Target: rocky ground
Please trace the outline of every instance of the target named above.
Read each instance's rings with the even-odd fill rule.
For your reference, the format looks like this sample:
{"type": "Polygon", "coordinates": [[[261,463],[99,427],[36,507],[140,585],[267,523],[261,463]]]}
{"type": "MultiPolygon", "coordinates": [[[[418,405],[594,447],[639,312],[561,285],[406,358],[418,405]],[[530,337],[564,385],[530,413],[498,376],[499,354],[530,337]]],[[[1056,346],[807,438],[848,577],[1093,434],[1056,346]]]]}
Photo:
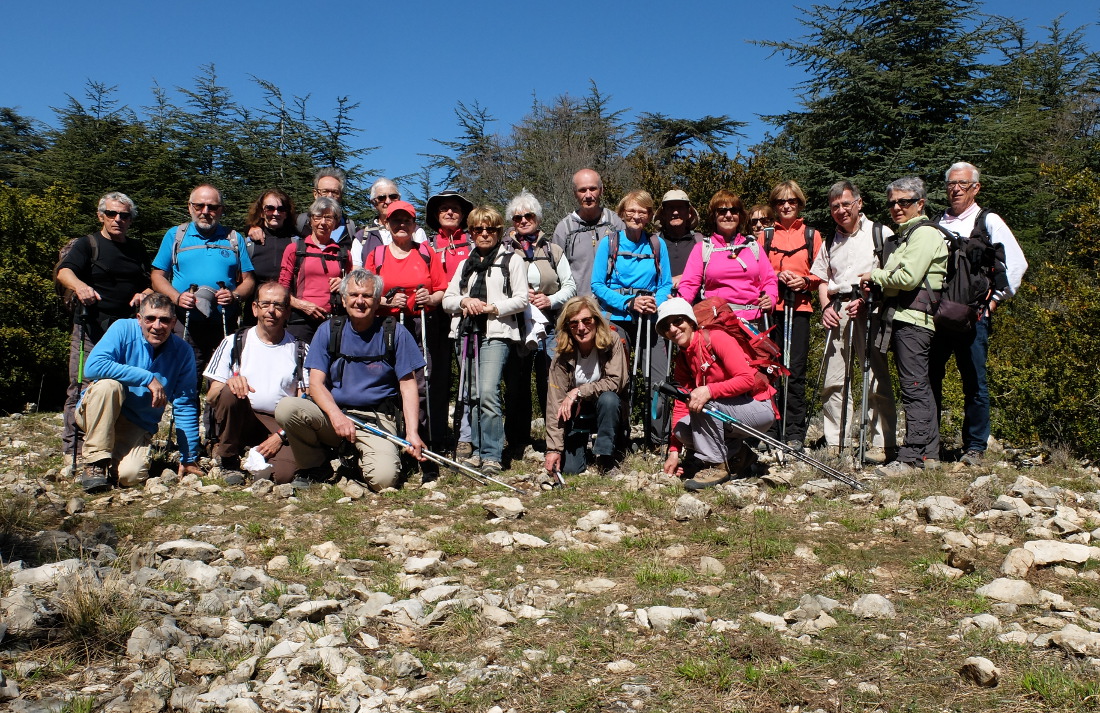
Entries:
{"type": "Polygon", "coordinates": [[[581,476],[555,491],[533,485],[534,461],[504,473],[523,493],[483,488],[458,476],[375,495],[348,481],[295,494],[289,486],[227,487],[215,474],[201,480],[165,472],[138,489],[87,497],[62,473],[56,413],[0,418],[0,709],[13,711],[246,713],[252,711],[455,711],[485,713],[541,711],[1078,711],[1100,710],[1100,474],[1062,453],[996,453],[981,468],[949,465],[900,480],[867,479],[868,492],[854,492],[801,467],[776,466],[762,479],[737,481],[692,497],[660,472],[658,460],[634,456],[614,478],[581,476]]]}

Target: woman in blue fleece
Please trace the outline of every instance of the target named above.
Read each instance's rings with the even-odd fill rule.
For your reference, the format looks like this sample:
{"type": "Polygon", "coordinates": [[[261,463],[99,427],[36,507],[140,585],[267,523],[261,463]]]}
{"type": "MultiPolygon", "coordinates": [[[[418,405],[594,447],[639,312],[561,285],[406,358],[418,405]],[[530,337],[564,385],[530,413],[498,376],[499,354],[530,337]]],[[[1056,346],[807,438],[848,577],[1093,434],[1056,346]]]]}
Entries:
{"type": "MultiPolygon", "coordinates": [[[[651,382],[656,385],[665,378],[667,367],[667,345],[655,331],[657,307],[669,297],[672,287],[672,276],[667,249],[660,236],[645,232],[655,213],[655,200],[644,189],[627,192],[615,209],[626,225],[626,229],[601,239],[594,257],[591,281],[592,291],[621,335],[625,336],[631,351],[649,346],[649,371],[651,382]]],[[[656,448],[667,442],[664,413],[665,400],[661,399],[645,438],[656,448]]],[[[644,373],[646,355],[643,351],[638,360],[639,369],[644,373]]],[[[645,413],[650,414],[650,395],[646,395],[645,413]]]]}
{"type": "Polygon", "coordinates": [[[83,454],[86,465],[80,482],[86,492],[99,492],[114,484],[129,486],[139,484],[148,476],[151,440],[157,431],[167,403],[172,402],[180,454],[180,475],[202,472],[196,463],[199,452],[198,406],[194,352],[190,346],[172,332],[176,321],[174,304],[166,295],[155,293],[143,298],[137,319],[120,320],[112,324],[89,355],[85,367],[85,378],[94,382],[85,391],[76,409],[77,425],[86,432],[83,454]]]}

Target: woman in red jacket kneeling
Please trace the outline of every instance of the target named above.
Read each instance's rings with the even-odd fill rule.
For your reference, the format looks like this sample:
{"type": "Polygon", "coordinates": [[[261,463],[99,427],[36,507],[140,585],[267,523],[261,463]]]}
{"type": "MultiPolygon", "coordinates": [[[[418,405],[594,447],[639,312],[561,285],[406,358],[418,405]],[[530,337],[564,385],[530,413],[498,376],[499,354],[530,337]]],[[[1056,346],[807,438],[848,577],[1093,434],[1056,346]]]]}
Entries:
{"type": "Polygon", "coordinates": [[[657,332],[678,346],[674,372],[675,383],[691,394],[687,404],[676,400],[673,409],[669,453],[664,466],[665,473],[681,475],[680,451],[683,446],[691,448],[702,467],[684,486],[689,490],[699,490],[723,483],[744,470],[749,462],[749,449],[743,442],[744,435],[732,425],[701,412],[706,406],[728,414],[751,428],[766,431],[776,418],[772,397],[775,391],[767,382],[756,378],[756,369],[750,365],[743,349],[735,338],[720,330],[700,330],[690,304],[681,298],[673,298],[663,302],[658,311],[657,332]]]}

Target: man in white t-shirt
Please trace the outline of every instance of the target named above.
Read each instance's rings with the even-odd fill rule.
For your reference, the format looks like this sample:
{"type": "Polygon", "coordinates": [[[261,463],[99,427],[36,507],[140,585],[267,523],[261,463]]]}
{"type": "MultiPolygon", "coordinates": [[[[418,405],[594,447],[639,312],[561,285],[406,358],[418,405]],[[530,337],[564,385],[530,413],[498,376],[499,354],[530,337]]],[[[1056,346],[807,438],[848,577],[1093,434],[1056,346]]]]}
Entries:
{"type": "Polygon", "coordinates": [[[258,325],[227,336],[219,346],[204,373],[211,383],[207,398],[213,409],[214,417],[220,435],[213,454],[220,458],[222,469],[230,472],[225,479],[228,484],[241,484],[245,478],[239,472],[241,455],[251,446],[273,466],[273,480],[278,484],[292,481],[296,466],[291,449],[287,447],[286,436],[274,419],[275,408],[282,398],[300,396],[306,386],[302,367],[306,345],[297,341],[285,328],[289,315],[289,292],[278,283],[270,282],[261,286],[252,307],[258,325]]]}

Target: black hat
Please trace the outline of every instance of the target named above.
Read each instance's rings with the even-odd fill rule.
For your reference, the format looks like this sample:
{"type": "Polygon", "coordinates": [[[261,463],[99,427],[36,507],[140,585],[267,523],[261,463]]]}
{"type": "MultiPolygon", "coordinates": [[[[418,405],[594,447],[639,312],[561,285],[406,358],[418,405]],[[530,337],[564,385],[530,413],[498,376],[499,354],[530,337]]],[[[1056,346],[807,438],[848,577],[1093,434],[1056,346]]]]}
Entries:
{"type": "Polygon", "coordinates": [[[466,218],[474,207],[473,203],[457,192],[455,191],[443,191],[430,197],[427,202],[425,212],[425,221],[429,228],[437,231],[441,228],[438,220],[439,204],[446,199],[452,198],[458,201],[463,207],[463,213],[460,225],[462,228],[466,228],[466,218]]]}

